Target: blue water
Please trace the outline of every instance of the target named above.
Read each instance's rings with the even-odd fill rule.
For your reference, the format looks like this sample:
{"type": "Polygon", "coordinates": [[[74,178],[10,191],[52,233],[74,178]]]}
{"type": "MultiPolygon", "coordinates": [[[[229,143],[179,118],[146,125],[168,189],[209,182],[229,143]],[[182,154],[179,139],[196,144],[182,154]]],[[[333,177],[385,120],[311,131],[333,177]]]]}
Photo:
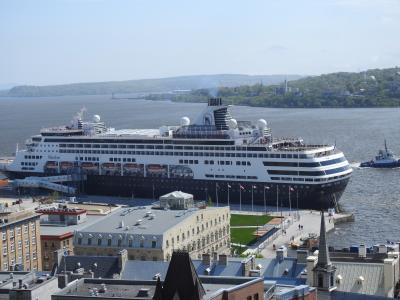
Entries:
{"type": "MultiPolygon", "coordinates": [[[[186,116],[193,120],[205,104],[189,104],[135,100],[111,100],[109,96],[80,96],[78,97],[31,98],[0,98],[0,155],[11,155],[15,150],[16,144],[23,145],[26,138],[37,133],[43,127],[66,124],[79,109],[86,106],[88,118],[98,113],[108,125],[117,128],[157,128],[163,125],[177,125],[181,117],[186,116]]],[[[400,154],[400,108],[366,109],[284,109],[237,107],[232,107],[231,113],[235,118],[256,120],[260,118],[266,119],[273,131],[274,136],[300,136],[307,142],[336,144],[345,154],[349,161],[355,165],[361,161],[370,160],[383,145],[385,137],[392,152],[400,154]]],[[[400,240],[400,204],[399,189],[400,169],[389,170],[361,169],[355,168],[352,179],[341,200],[342,207],[347,211],[355,214],[356,219],[355,223],[339,224],[334,232],[329,233],[330,244],[340,248],[361,242],[371,244],[391,240],[395,241],[400,240]]]]}

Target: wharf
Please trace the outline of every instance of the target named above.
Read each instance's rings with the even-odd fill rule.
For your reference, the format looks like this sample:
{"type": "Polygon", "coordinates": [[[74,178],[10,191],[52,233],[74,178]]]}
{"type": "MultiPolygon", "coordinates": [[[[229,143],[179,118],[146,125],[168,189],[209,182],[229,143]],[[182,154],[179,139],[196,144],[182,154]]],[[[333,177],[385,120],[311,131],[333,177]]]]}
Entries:
{"type": "MultiPolygon", "coordinates": [[[[319,211],[302,210],[290,213],[288,212],[283,212],[283,220],[282,224],[278,224],[279,230],[271,239],[263,240],[249,247],[245,252],[245,254],[258,253],[267,258],[272,258],[276,256],[276,249],[282,246],[289,247],[292,242],[299,244],[301,244],[300,238],[304,237],[308,237],[311,235],[318,237],[319,235],[321,218],[319,211]]],[[[328,232],[334,229],[335,224],[351,221],[354,221],[354,215],[350,214],[337,213],[330,217],[326,212],[325,215],[326,229],[328,232]]],[[[281,213],[272,213],[271,216],[281,217],[281,213]]]]}

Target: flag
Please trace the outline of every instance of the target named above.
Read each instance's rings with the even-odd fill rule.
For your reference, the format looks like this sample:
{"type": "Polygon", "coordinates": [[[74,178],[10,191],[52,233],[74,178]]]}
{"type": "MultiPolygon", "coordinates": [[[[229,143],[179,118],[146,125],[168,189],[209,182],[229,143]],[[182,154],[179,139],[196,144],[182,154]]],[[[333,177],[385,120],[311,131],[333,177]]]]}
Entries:
{"type": "Polygon", "coordinates": [[[231,185],[227,184],[227,187],[230,188],[231,188],[231,185]]]}
{"type": "Polygon", "coordinates": [[[245,189],[240,183],[239,186],[241,190],[245,190],[245,189]]]}

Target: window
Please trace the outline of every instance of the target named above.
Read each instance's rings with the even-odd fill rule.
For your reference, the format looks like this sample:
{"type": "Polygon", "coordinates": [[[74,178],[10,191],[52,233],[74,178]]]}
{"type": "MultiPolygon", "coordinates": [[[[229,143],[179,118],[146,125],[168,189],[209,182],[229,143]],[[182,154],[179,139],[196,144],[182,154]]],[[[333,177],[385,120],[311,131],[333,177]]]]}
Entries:
{"type": "Polygon", "coordinates": [[[20,241],[22,240],[18,241],[18,249],[22,249],[22,241],[20,241]]]}
{"type": "Polygon", "coordinates": [[[3,264],[3,269],[4,271],[8,271],[8,264],[9,263],[5,262],[3,264]]]}
{"type": "Polygon", "coordinates": [[[5,245],[3,245],[3,255],[7,255],[7,246],[5,245]]]}
{"type": "Polygon", "coordinates": [[[101,240],[99,237],[97,245],[98,244],[100,247],[102,243],[102,238],[101,240]]]}
{"type": "Polygon", "coordinates": [[[120,239],[118,239],[118,247],[121,247],[122,243],[122,240],[120,239]]]}
{"type": "Polygon", "coordinates": [[[7,238],[7,236],[6,232],[2,232],[2,239],[4,242],[7,238]]]}
{"type": "Polygon", "coordinates": [[[36,252],[34,252],[32,253],[32,257],[35,261],[37,259],[37,255],[36,252]]]}
{"type": "Polygon", "coordinates": [[[32,238],[32,244],[36,244],[36,238],[34,235],[32,238]]]}
{"type": "Polygon", "coordinates": [[[128,246],[131,247],[133,246],[133,241],[134,240],[130,239],[128,241],[128,246]]]}
{"type": "Polygon", "coordinates": [[[32,231],[34,231],[36,227],[35,224],[36,223],[31,223],[31,227],[32,231]]]}
{"type": "Polygon", "coordinates": [[[78,244],[81,245],[82,243],[82,238],[78,238],[78,244]]]}
{"type": "Polygon", "coordinates": [[[17,227],[16,230],[17,228],[17,235],[20,236],[21,234],[21,227],[17,227]]]}
{"type": "Polygon", "coordinates": [[[140,241],[140,248],[143,248],[144,246],[144,241],[142,238],[140,241]]]}
{"type": "Polygon", "coordinates": [[[152,241],[152,248],[156,248],[157,241],[156,243],[156,241],[152,241]]]}
{"type": "Polygon", "coordinates": [[[113,245],[112,244],[112,239],[108,239],[107,244],[109,246],[113,245]]]}
{"type": "Polygon", "coordinates": [[[92,244],[92,238],[88,238],[87,244],[90,245],[92,244]]]}

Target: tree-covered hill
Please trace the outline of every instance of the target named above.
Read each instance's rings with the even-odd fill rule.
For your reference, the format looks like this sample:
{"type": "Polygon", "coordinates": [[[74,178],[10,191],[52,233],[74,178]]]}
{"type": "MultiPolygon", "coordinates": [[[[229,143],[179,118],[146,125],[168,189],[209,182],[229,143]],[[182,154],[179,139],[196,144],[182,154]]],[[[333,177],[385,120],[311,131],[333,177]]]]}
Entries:
{"type": "Polygon", "coordinates": [[[219,74],[215,75],[202,75],[184,76],[164,78],[106,82],[80,83],[58,85],[40,86],[16,86],[7,91],[0,91],[0,96],[17,97],[32,97],[91,95],[143,93],[151,93],[168,92],[176,90],[189,90],[205,88],[213,89],[221,86],[225,86],[229,87],[241,85],[250,85],[261,82],[266,85],[275,84],[282,82],[287,77],[291,79],[297,79],[302,76],[296,75],[253,75],[231,74],[219,74]]]}
{"type": "Polygon", "coordinates": [[[268,107],[290,107],[307,108],[330,107],[396,107],[400,106],[400,67],[386,69],[374,69],[363,72],[355,73],[349,73],[343,72],[312,76],[290,81],[277,85],[271,85],[267,86],[262,84],[248,85],[244,85],[236,87],[220,87],[216,92],[205,89],[194,90],[190,93],[184,94],[167,94],[149,95],[147,99],[169,99],[174,101],[197,102],[205,102],[209,96],[218,96],[223,98],[225,103],[241,105],[246,105],[268,107]]]}

